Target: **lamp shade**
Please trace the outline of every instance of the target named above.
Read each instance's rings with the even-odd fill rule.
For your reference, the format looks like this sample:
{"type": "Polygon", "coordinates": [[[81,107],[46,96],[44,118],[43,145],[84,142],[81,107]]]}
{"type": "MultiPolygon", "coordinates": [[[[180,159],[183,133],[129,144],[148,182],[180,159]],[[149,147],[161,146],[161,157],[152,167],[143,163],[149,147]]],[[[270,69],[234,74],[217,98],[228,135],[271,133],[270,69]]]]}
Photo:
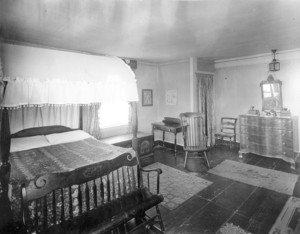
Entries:
{"type": "Polygon", "coordinates": [[[269,63],[269,71],[279,71],[280,69],[280,63],[275,59],[275,55],[277,50],[272,50],[273,55],[274,57],[271,63],[269,63]]]}
{"type": "Polygon", "coordinates": [[[280,69],[280,63],[274,59],[269,65],[269,71],[279,71],[280,69]]]}

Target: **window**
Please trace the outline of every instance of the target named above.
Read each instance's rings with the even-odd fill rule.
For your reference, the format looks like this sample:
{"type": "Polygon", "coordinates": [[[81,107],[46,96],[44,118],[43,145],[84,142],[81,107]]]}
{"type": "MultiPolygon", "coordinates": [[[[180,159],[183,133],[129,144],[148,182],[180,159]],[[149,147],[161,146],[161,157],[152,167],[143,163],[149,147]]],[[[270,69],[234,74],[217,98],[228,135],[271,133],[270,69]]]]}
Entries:
{"type": "Polygon", "coordinates": [[[102,103],[99,112],[100,124],[100,128],[107,128],[125,125],[128,125],[129,117],[129,106],[128,102],[104,102],[106,103],[102,103]]]}

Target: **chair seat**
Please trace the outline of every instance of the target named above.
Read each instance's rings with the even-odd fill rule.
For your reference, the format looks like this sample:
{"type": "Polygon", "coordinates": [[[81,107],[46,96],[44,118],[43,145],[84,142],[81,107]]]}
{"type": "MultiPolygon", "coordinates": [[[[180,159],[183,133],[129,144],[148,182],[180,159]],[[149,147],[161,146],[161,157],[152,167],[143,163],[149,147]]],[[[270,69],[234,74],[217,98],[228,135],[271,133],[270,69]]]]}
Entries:
{"type": "Polygon", "coordinates": [[[194,152],[198,152],[205,151],[208,149],[206,148],[195,146],[185,146],[187,147],[183,147],[184,151],[194,152]]]}
{"type": "Polygon", "coordinates": [[[234,133],[230,133],[220,132],[221,133],[216,133],[215,135],[216,137],[220,136],[221,137],[233,137],[236,135],[234,133]]]}

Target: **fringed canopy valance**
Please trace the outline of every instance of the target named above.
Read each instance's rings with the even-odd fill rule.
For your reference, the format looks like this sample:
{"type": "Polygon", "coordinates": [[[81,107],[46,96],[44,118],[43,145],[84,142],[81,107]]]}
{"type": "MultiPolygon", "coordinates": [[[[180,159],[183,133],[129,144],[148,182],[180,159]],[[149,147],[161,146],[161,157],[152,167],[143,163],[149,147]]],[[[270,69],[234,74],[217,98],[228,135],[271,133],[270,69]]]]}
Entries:
{"type": "Polygon", "coordinates": [[[61,77],[45,79],[16,77],[18,78],[4,77],[4,81],[7,81],[7,84],[1,107],[12,108],[18,108],[24,106],[64,105],[87,105],[95,103],[99,103],[108,100],[128,101],[129,102],[138,101],[137,86],[134,73],[132,71],[129,66],[117,59],[115,60],[109,59],[111,71],[108,69],[103,73],[101,77],[96,77],[91,81],[90,77],[82,77],[82,80],[61,77]]]}

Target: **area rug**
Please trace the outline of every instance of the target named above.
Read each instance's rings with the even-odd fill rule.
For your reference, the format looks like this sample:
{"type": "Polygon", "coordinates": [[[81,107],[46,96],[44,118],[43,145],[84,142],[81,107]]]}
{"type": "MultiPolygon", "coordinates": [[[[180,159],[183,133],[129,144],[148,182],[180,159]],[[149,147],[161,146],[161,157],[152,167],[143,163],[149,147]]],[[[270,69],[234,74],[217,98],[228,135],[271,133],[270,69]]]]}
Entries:
{"type": "Polygon", "coordinates": [[[251,234],[251,233],[244,230],[238,226],[235,225],[231,223],[227,223],[223,225],[216,233],[217,234],[251,234]]]}
{"type": "MultiPolygon", "coordinates": [[[[170,210],[174,209],[200,191],[212,184],[212,182],[206,180],[194,175],[191,175],[182,171],[173,168],[157,162],[144,168],[147,169],[160,168],[163,172],[160,176],[160,194],[164,195],[164,200],[162,203],[163,206],[170,210]]],[[[150,180],[150,191],[154,193],[156,192],[156,178],[155,173],[151,173],[150,180]]],[[[145,183],[147,178],[144,178],[145,183]]]]}
{"type": "Polygon", "coordinates": [[[300,232],[300,199],[295,197],[290,197],[286,203],[283,209],[277,219],[275,223],[272,227],[269,233],[270,234],[299,234],[300,232]]]}
{"type": "Polygon", "coordinates": [[[288,195],[292,195],[295,184],[297,182],[298,176],[293,174],[278,171],[264,168],[247,164],[229,160],[225,160],[220,164],[208,171],[210,173],[231,179],[237,181],[255,186],[262,187],[268,189],[288,195]]]}

